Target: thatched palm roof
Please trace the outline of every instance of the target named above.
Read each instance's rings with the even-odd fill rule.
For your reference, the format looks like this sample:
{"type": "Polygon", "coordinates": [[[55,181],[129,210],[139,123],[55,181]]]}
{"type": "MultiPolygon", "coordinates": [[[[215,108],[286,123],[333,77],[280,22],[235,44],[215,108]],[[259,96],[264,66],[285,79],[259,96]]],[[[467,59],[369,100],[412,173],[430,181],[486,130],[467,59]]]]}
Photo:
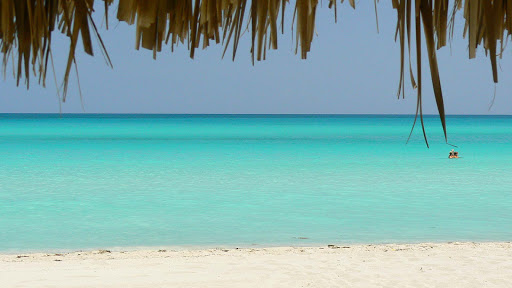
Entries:
{"type": "MultiPolygon", "coordinates": [[[[291,4],[285,0],[120,0],[117,3],[117,19],[136,26],[136,46],[152,50],[155,57],[165,43],[172,47],[179,42],[187,44],[193,59],[196,48],[222,43],[226,48],[231,46],[234,59],[242,32],[247,28],[251,33],[252,48],[251,53],[253,61],[265,59],[266,48],[278,49],[278,26],[284,27],[284,11],[293,5],[293,23],[296,35],[297,52],[305,59],[310,51],[313,38],[318,0],[299,0],[291,4]]],[[[391,0],[393,7],[397,12],[397,32],[395,37],[399,39],[401,55],[398,97],[404,90],[407,59],[412,86],[417,89],[418,104],[416,114],[422,116],[421,40],[425,39],[435,97],[446,138],[445,112],[435,50],[447,45],[447,35],[452,35],[456,11],[463,10],[465,22],[464,36],[468,38],[469,58],[475,58],[477,46],[483,46],[490,59],[494,82],[498,81],[496,57],[501,56],[505,41],[512,30],[512,0],[391,0]],[[411,49],[416,51],[416,72],[411,67],[411,49]],[[415,29],[415,38],[411,37],[411,29],[415,29]]],[[[70,72],[74,62],[78,39],[82,40],[84,52],[93,55],[92,35],[96,35],[104,53],[108,57],[93,19],[94,0],[0,0],[0,49],[3,54],[4,74],[10,60],[19,86],[22,78],[29,88],[30,70],[44,86],[49,63],[52,59],[51,48],[52,35],[55,30],[59,30],[69,37],[70,46],[64,79],[64,101],[70,72]]],[[[103,0],[108,29],[108,9],[114,4],[114,0],[103,0]]],[[[338,1],[329,0],[329,8],[337,9],[338,1]]],[[[348,0],[349,4],[355,9],[355,0],[348,0]]]]}

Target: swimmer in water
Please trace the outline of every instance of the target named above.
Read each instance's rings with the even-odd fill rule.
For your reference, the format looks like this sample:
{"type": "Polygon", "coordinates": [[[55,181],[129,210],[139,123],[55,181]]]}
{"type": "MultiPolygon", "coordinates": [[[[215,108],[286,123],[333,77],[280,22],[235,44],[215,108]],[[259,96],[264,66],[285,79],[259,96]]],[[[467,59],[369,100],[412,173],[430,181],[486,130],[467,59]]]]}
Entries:
{"type": "Polygon", "coordinates": [[[449,156],[450,160],[452,158],[458,158],[458,152],[454,151],[454,149],[453,149],[449,152],[449,156]]]}

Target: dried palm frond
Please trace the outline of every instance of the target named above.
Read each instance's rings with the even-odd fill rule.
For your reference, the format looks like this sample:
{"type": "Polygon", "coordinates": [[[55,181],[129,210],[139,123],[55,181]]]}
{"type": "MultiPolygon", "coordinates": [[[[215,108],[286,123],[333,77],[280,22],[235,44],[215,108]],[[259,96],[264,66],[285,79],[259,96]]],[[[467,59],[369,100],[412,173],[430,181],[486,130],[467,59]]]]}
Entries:
{"type": "MultiPolygon", "coordinates": [[[[420,27],[422,22],[427,48],[427,56],[429,61],[433,88],[438,110],[442,124],[445,137],[447,139],[446,125],[442,91],[436,55],[436,50],[446,45],[448,35],[453,36],[453,29],[456,12],[464,6],[464,14],[465,22],[464,36],[469,35],[469,58],[475,58],[477,48],[482,42],[486,53],[490,58],[494,82],[498,83],[498,78],[496,56],[501,56],[504,48],[504,43],[512,31],[512,0],[463,0],[454,0],[451,6],[453,10],[449,18],[450,0],[392,0],[393,6],[397,10],[398,18],[397,30],[400,35],[401,59],[400,85],[398,95],[403,92],[405,35],[407,35],[407,44],[409,48],[409,64],[410,62],[410,41],[411,17],[415,18],[414,25],[416,29],[416,55],[421,55],[421,35],[420,27]],[[448,27],[448,18],[451,23],[451,33],[448,27]],[[498,54],[498,40],[500,52],[498,54]],[[412,9],[414,1],[414,11],[412,9]]],[[[422,122],[421,97],[421,67],[420,56],[417,60],[418,93],[416,117],[420,115],[422,122]]],[[[410,65],[412,87],[416,86],[410,65]]]]}
{"type": "MultiPolygon", "coordinates": [[[[253,61],[265,59],[266,48],[278,49],[277,27],[280,15],[282,28],[284,24],[284,13],[289,0],[119,0],[117,18],[136,26],[136,49],[143,48],[153,50],[154,59],[164,44],[170,43],[172,49],[180,42],[187,43],[192,59],[202,40],[202,49],[212,42],[225,44],[224,55],[231,44],[234,60],[242,31],[250,26],[252,43],[251,53],[253,61]]],[[[435,51],[447,44],[447,35],[452,36],[456,12],[463,9],[465,23],[464,36],[468,35],[469,57],[474,59],[478,45],[482,45],[490,59],[494,82],[498,81],[496,57],[502,55],[504,44],[512,30],[512,0],[416,0],[391,0],[393,8],[397,11],[397,36],[400,43],[400,68],[398,97],[405,94],[405,57],[407,48],[411,86],[417,89],[417,112],[422,122],[421,37],[425,38],[433,88],[446,140],[446,128],[442,89],[435,51]],[[411,63],[411,29],[416,32],[413,44],[416,50],[416,75],[414,75],[411,63]]],[[[30,70],[39,78],[39,84],[45,85],[52,35],[56,27],[69,38],[70,46],[64,78],[64,101],[71,67],[75,60],[75,54],[79,37],[87,54],[93,55],[91,32],[97,35],[103,53],[108,56],[92,18],[94,0],[0,0],[0,49],[3,54],[3,67],[4,75],[11,57],[18,86],[22,77],[29,88],[30,70]]],[[[296,54],[300,50],[301,58],[305,59],[310,50],[313,39],[318,0],[296,0],[293,20],[296,33],[296,54]]],[[[108,9],[114,0],[103,0],[108,29],[108,9]]],[[[329,0],[329,8],[337,9],[337,0],[329,0]]],[[[355,0],[349,0],[349,4],[355,9],[355,0]]]]}
{"type": "MultiPolygon", "coordinates": [[[[0,7],[0,49],[3,54],[3,60],[4,74],[11,55],[15,64],[13,72],[19,86],[21,78],[25,79],[26,86],[29,87],[30,75],[30,67],[39,78],[39,83],[45,87],[48,62],[51,51],[52,34],[56,28],[70,38],[69,54],[64,77],[64,101],[66,93],[68,80],[71,67],[75,60],[75,53],[78,40],[80,36],[86,53],[93,56],[93,51],[91,39],[91,30],[101,39],[92,19],[94,0],[67,1],[63,0],[29,0],[25,1],[13,0],[2,0],[0,7]]],[[[106,10],[113,0],[105,0],[106,10]]]]}

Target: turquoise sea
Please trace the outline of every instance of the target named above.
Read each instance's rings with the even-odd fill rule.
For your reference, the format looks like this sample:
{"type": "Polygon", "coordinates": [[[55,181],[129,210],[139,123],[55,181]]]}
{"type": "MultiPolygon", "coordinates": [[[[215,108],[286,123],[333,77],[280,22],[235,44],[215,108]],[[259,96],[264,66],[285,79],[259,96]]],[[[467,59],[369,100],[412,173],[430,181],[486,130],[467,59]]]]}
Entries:
{"type": "Polygon", "coordinates": [[[431,115],[425,121],[431,149],[426,148],[419,125],[414,131],[410,144],[406,142],[414,116],[222,115],[46,115],[0,114],[0,251],[47,251],[147,246],[224,247],[293,245],[298,246],[333,244],[444,241],[512,241],[512,116],[452,116],[447,119],[449,142],[459,146],[460,159],[452,160],[447,158],[451,146],[445,144],[439,118],[431,115]]]}

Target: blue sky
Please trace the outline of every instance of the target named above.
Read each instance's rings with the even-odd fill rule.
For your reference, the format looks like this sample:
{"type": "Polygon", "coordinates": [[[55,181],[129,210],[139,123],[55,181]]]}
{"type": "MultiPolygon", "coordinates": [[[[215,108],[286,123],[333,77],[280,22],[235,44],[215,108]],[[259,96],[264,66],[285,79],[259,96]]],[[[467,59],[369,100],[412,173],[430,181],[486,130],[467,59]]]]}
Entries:
{"type": "MultiPolygon", "coordinates": [[[[415,112],[416,94],[407,81],[405,99],[396,99],[399,77],[399,43],[395,43],[396,13],[388,0],[378,4],[380,34],[376,28],[373,1],[359,1],[355,11],[346,3],[338,6],[338,23],[334,24],[334,14],[325,3],[318,9],[316,34],[307,60],[301,60],[299,55],[295,55],[291,27],[292,9],[287,10],[284,35],[279,38],[279,50],[267,51],[267,59],[252,66],[250,54],[250,31],[243,36],[235,63],[228,57],[221,59],[223,47],[219,45],[197,51],[195,59],[190,59],[186,47],[178,47],[173,54],[167,45],[154,62],[151,51],[134,49],[135,27],[115,20],[116,9],[110,9],[110,30],[100,29],[115,69],[106,66],[97,45],[95,58],[84,54],[80,45],[77,56],[83,100],[79,96],[75,73],[71,74],[68,100],[61,107],[63,113],[316,113],[339,114],[411,114],[415,112]]],[[[437,52],[447,114],[512,114],[512,81],[503,81],[512,78],[511,49],[505,51],[503,59],[499,61],[501,67],[494,105],[489,111],[494,92],[490,62],[480,48],[476,59],[468,60],[467,41],[462,38],[463,23],[460,12],[451,49],[448,45],[437,52]]],[[[38,86],[33,76],[29,92],[24,86],[16,87],[12,70],[8,69],[6,77],[0,84],[0,113],[59,113],[59,105],[52,72],[47,75],[47,89],[38,86]]],[[[58,36],[54,41],[54,52],[57,81],[61,82],[67,56],[67,40],[58,36]]],[[[437,114],[426,57],[423,62],[424,100],[424,113],[437,114]]],[[[97,17],[100,25],[102,19],[97,17]]]]}

